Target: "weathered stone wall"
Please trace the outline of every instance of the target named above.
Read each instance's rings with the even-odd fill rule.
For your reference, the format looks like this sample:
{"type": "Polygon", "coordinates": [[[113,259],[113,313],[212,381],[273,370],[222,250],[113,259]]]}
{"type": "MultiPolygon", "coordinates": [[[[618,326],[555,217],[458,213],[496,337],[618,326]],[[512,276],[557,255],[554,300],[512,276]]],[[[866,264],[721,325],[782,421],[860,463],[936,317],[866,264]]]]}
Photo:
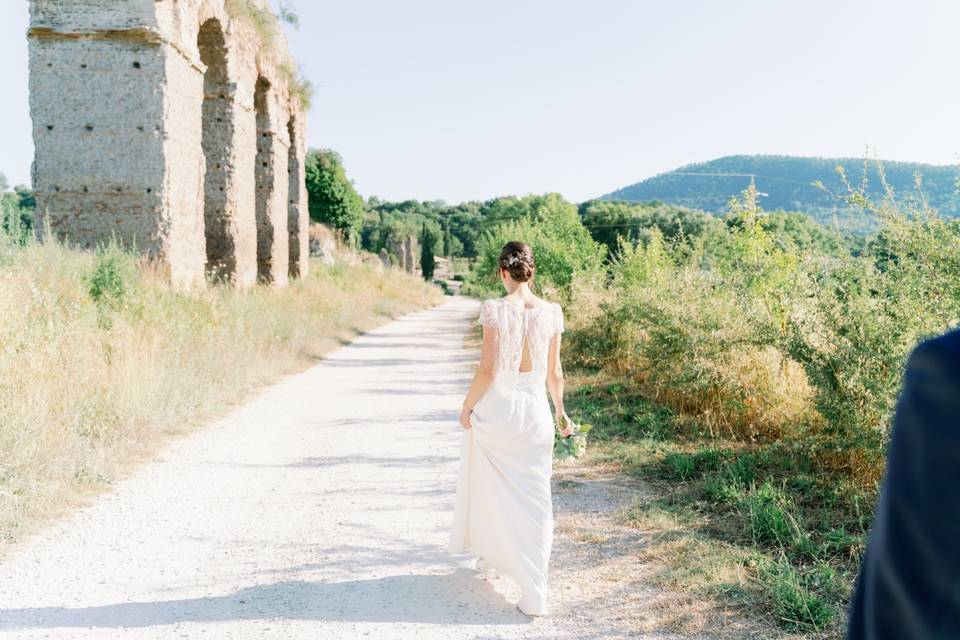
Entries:
{"type": "Polygon", "coordinates": [[[257,258],[259,281],[266,283],[286,283],[289,271],[288,193],[289,181],[287,166],[289,151],[286,126],[279,127],[277,108],[269,99],[271,84],[262,76],[258,81],[254,100],[257,126],[256,184],[257,258]]]}
{"type": "Polygon", "coordinates": [[[417,240],[415,236],[409,236],[404,240],[405,254],[405,260],[404,267],[407,272],[413,274],[418,273],[419,269],[419,249],[417,240]]]}
{"type": "Polygon", "coordinates": [[[114,238],[166,263],[174,283],[188,287],[203,282],[206,273],[246,287],[258,279],[282,286],[288,277],[306,274],[308,251],[306,192],[304,182],[305,135],[303,107],[288,86],[287,70],[292,64],[281,32],[265,45],[249,20],[229,12],[226,0],[31,0],[30,59],[31,106],[36,152],[33,175],[41,230],[45,221],[58,236],[85,248],[93,247],[114,238]],[[255,101],[258,82],[264,91],[255,101]]]}
{"type": "Polygon", "coordinates": [[[395,256],[397,261],[396,266],[412,274],[418,273],[419,269],[419,246],[416,236],[407,236],[407,237],[396,239],[391,238],[388,242],[389,253],[395,256]]]}
{"type": "Polygon", "coordinates": [[[289,147],[287,168],[288,174],[288,187],[289,215],[288,219],[289,235],[289,272],[291,277],[299,277],[307,272],[310,249],[309,227],[310,223],[305,180],[306,139],[303,119],[291,114],[288,124],[289,147]]]}

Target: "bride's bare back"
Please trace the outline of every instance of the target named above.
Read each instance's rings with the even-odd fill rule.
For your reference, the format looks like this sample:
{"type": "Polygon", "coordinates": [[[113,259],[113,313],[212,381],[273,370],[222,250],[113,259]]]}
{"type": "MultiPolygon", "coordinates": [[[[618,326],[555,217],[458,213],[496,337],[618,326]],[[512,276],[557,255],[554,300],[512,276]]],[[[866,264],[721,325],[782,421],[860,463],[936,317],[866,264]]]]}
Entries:
{"type": "Polygon", "coordinates": [[[496,328],[497,355],[494,367],[495,376],[505,373],[535,372],[545,379],[548,368],[548,358],[550,343],[554,335],[563,330],[563,317],[560,305],[539,300],[539,304],[526,308],[520,308],[518,304],[505,298],[486,300],[481,307],[479,322],[483,325],[496,328]]]}

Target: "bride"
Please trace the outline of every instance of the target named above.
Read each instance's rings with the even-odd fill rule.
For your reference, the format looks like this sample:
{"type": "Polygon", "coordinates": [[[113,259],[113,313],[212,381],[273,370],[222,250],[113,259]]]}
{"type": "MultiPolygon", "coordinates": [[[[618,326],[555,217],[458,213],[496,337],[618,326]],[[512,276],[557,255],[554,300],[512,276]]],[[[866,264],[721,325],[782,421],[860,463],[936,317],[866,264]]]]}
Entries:
{"type": "Polygon", "coordinates": [[[508,242],[499,256],[499,275],[508,295],[482,302],[478,322],[484,327],[481,360],[465,399],[460,419],[464,432],[453,525],[448,549],[452,553],[470,552],[478,558],[478,568],[488,575],[491,569],[514,578],[523,593],[517,605],[527,615],[541,615],[547,612],[547,573],[553,534],[553,516],[550,485],[555,423],[564,425],[562,435],[569,436],[570,422],[563,408],[563,377],[560,359],[560,333],[564,330],[561,306],[541,300],[530,291],[529,283],[536,269],[531,248],[522,242],[508,242]],[[545,387],[549,390],[558,419],[552,420],[545,387]]]}

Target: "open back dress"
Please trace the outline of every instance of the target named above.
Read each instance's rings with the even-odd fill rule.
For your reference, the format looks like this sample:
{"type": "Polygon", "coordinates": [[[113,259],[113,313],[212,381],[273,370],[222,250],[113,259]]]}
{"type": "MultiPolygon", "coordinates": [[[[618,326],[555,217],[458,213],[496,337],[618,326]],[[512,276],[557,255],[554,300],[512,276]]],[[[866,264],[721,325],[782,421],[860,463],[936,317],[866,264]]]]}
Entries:
{"type": "Polygon", "coordinates": [[[470,552],[500,573],[512,577],[521,589],[519,608],[530,615],[541,615],[547,612],[547,573],[553,534],[553,516],[550,480],[553,460],[554,424],[546,392],[548,352],[552,337],[563,330],[563,312],[557,303],[545,303],[537,307],[522,309],[503,298],[483,301],[478,322],[493,329],[497,347],[493,381],[473,409],[470,429],[464,430],[453,523],[449,546],[451,553],[470,552]],[[530,371],[520,372],[525,340],[532,367],[530,371]]]}

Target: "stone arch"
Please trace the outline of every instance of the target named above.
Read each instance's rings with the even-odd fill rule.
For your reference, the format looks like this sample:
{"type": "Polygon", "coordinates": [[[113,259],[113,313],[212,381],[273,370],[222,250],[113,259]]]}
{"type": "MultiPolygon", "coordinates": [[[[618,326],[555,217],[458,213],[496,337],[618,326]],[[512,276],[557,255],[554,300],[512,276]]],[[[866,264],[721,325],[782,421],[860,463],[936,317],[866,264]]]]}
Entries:
{"type": "MultiPolygon", "coordinates": [[[[290,275],[291,204],[291,158],[302,165],[305,154],[304,105],[290,92],[290,56],[282,32],[275,33],[268,48],[256,23],[235,10],[234,0],[172,0],[112,2],[85,0],[80,4],[98,7],[96,11],[78,10],[73,1],[32,2],[29,28],[31,105],[35,153],[33,179],[38,209],[52,232],[88,249],[115,237],[160,263],[176,286],[202,286],[210,268],[240,286],[252,285],[260,275],[281,287],[290,275]],[[254,102],[258,77],[262,89],[256,110],[254,102]],[[285,147],[293,130],[292,152],[285,147]]],[[[300,190],[299,265],[293,272],[304,276],[307,266],[305,187],[293,185],[300,190]]],[[[262,10],[269,10],[268,0],[249,0],[262,10]]]]}
{"type": "Polygon", "coordinates": [[[230,200],[235,131],[231,90],[228,74],[226,40],[221,22],[215,18],[210,18],[200,26],[197,40],[201,60],[205,67],[202,105],[201,144],[204,160],[203,220],[206,251],[206,272],[216,279],[226,280],[235,277],[237,264],[232,205],[230,200]]]}
{"type": "MultiPolygon", "coordinates": [[[[229,14],[226,10],[225,2],[222,0],[201,0],[200,4],[185,4],[183,8],[184,12],[191,12],[200,25],[212,19],[218,19],[222,24],[226,25],[229,19],[229,14]]],[[[174,5],[178,4],[174,1],[174,5]]]]}

